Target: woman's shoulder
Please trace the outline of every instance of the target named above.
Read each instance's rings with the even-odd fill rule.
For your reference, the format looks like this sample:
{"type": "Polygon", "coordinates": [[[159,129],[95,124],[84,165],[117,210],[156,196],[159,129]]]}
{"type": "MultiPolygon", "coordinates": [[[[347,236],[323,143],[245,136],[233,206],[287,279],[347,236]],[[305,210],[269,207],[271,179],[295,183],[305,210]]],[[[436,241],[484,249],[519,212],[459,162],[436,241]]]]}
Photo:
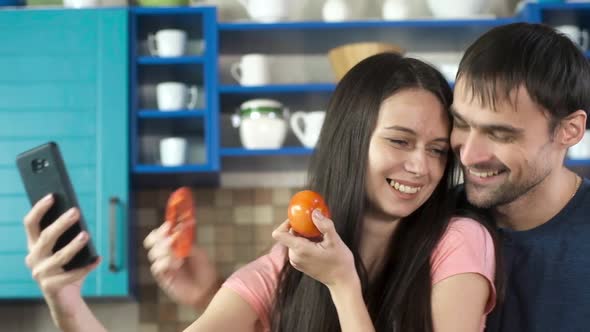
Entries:
{"type": "Polygon", "coordinates": [[[431,264],[432,284],[435,285],[441,281],[453,276],[466,273],[473,273],[481,275],[488,281],[490,288],[490,295],[485,312],[487,313],[494,307],[496,299],[496,292],[494,283],[496,266],[495,249],[493,239],[487,228],[480,222],[474,219],[467,217],[461,217],[457,216],[452,218],[445,233],[441,239],[431,257],[431,264]]]}
{"type": "Polygon", "coordinates": [[[443,235],[443,239],[446,237],[460,237],[477,238],[481,239],[491,237],[489,230],[479,221],[469,217],[461,216],[453,216],[450,221],[444,236],[443,235]]]}
{"type": "Polygon", "coordinates": [[[486,227],[478,221],[467,217],[453,217],[450,221],[448,227],[433,253],[431,258],[432,268],[436,281],[453,274],[469,271],[477,272],[493,278],[495,266],[495,256],[494,243],[490,233],[486,227]]]}

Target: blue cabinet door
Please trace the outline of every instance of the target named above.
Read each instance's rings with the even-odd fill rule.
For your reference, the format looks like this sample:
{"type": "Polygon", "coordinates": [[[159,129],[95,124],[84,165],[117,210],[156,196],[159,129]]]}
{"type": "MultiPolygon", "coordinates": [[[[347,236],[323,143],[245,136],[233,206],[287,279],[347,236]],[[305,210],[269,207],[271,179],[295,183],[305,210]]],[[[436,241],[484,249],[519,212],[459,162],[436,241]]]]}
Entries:
{"type": "Polygon", "coordinates": [[[127,296],[129,292],[127,207],[128,207],[128,16],[126,9],[54,10],[0,10],[0,242],[0,298],[35,298],[42,295],[23,261],[27,250],[22,218],[30,207],[15,166],[15,158],[18,153],[50,140],[59,144],[95,244],[104,262],[85,280],[83,294],[89,296],[127,296]]]}

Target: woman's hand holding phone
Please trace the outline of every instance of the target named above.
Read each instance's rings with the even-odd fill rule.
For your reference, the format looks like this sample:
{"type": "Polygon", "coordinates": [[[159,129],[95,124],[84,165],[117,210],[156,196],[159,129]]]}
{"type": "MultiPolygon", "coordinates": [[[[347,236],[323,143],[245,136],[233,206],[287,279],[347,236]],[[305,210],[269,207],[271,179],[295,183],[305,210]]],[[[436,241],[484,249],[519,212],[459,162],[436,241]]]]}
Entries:
{"type": "Polygon", "coordinates": [[[24,224],[27,238],[28,254],[25,260],[26,264],[32,272],[32,276],[38,283],[49,306],[53,319],[57,326],[63,327],[69,325],[68,321],[77,320],[84,310],[88,310],[81,296],[81,288],[84,279],[100,262],[100,258],[92,264],[81,268],[66,271],[62,268],[78,252],[84,247],[89,240],[89,234],[83,231],[64,247],[53,254],[52,250],[57,240],[70,226],[78,221],[79,211],[73,208],[69,210],[48,226],[41,231],[40,222],[42,218],[55,202],[51,194],[36,203],[24,218],[24,224]]]}

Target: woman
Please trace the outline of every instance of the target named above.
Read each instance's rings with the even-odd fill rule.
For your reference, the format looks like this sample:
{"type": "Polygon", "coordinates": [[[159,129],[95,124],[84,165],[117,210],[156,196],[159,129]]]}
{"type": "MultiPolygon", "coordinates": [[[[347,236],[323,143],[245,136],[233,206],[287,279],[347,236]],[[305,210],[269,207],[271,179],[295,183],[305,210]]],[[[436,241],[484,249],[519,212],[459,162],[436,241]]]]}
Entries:
{"type": "MultiPolygon", "coordinates": [[[[271,252],[239,270],[227,280],[211,301],[203,314],[187,331],[404,331],[482,331],[486,314],[494,307],[499,281],[494,281],[496,264],[493,240],[485,225],[466,217],[457,217],[449,190],[455,184],[454,157],[449,151],[451,90],[441,74],[431,67],[417,60],[384,53],[366,59],[354,67],[340,82],[331,100],[316,150],[311,160],[308,187],[322,194],[330,208],[333,221],[314,213],[314,222],[324,236],[320,243],[291,235],[287,220],[272,233],[278,243],[271,252]]],[[[62,283],[50,289],[44,288],[43,273],[37,273],[37,277],[58,324],[67,331],[90,330],[102,328],[84,304],[79,309],[69,303],[83,304],[78,292],[68,301],[60,297],[68,283],[62,283]]],[[[171,260],[167,250],[170,240],[161,239],[162,229],[146,238],[153,273],[164,287],[175,287],[175,268],[184,263],[171,260]]],[[[52,259],[50,252],[39,253],[33,244],[30,255],[52,259]]],[[[40,260],[30,260],[30,267],[50,265],[40,260]]],[[[53,265],[53,277],[65,274],[53,265]]],[[[34,208],[34,216],[41,214],[34,208]]]]}

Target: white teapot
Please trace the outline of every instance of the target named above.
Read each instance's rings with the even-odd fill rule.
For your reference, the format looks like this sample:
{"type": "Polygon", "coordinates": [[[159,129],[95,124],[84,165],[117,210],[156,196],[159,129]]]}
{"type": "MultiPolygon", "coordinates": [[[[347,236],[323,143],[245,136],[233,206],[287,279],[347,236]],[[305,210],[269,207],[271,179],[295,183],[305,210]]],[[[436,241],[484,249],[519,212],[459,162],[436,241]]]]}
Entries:
{"type": "Polygon", "coordinates": [[[265,23],[270,23],[282,21],[286,19],[290,10],[288,0],[238,0],[245,8],[251,18],[255,21],[265,23]]]}
{"type": "Polygon", "coordinates": [[[288,115],[288,111],[283,106],[280,102],[270,99],[254,99],[245,102],[241,105],[238,111],[232,118],[234,127],[239,127],[241,143],[247,149],[277,149],[281,148],[286,137],[287,129],[287,123],[285,119],[288,115]]]}

